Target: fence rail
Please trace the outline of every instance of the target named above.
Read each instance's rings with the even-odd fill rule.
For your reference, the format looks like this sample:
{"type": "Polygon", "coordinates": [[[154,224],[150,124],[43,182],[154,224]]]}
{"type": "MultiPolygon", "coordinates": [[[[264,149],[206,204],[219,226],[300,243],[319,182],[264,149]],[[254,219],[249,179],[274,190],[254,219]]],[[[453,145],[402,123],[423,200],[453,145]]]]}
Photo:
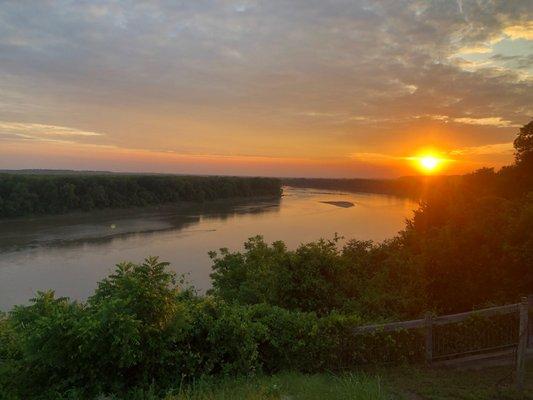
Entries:
{"type": "MultiPolygon", "coordinates": [[[[432,317],[432,325],[443,325],[465,321],[472,317],[489,317],[497,315],[504,315],[518,312],[521,303],[507,305],[494,307],[467,312],[442,316],[432,317]]],[[[426,328],[426,318],[420,319],[412,320],[381,324],[368,325],[354,328],[354,333],[358,334],[384,332],[388,332],[403,329],[411,329],[426,328]]]]}
{"type": "Polygon", "coordinates": [[[533,295],[522,298],[520,303],[499,306],[455,314],[439,316],[434,316],[430,313],[426,313],[425,318],[405,321],[356,327],[353,331],[355,335],[368,334],[416,329],[423,330],[425,337],[425,349],[426,361],[429,365],[435,359],[449,358],[484,353],[489,353],[499,349],[512,347],[516,349],[516,385],[519,390],[523,388],[525,361],[528,346],[533,347],[533,318],[528,318],[533,309],[533,295]],[[474,317],[487,318],[507,315],[514,315],[518,324],[518,331],[514,325],[514,339],[501,346],[491,346],[467,351],[445,354],[439,354],[435,357],[433,353],[435,338],[434,327],[441,327],[450,324],[456,324],[469,320],[474,317]]]}

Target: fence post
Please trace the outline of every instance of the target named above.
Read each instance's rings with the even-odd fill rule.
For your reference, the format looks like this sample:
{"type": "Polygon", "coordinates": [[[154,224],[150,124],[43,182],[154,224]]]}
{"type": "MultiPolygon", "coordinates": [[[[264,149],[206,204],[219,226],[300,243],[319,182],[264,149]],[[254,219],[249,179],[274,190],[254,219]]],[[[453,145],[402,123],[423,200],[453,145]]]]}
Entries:
{"type": "Polygon", "coordinates": [[[527,297],[522,297],[519,309],[520,317],[519,334],[517,350],[516,367],[516,386],[519,391],[523,390],[524,381],[525,365],[525,361],[527,348],[528,332],[528,310],[529,302],[527,297]]]}
{"type": "Polygon", "coordinates": [[[426,312],[425,317],[425,332],[426,336],[425,341],[425,348],[426,362],[429,366],[431,364],[433,356],[433,318],[431,312],[426,312]]]}

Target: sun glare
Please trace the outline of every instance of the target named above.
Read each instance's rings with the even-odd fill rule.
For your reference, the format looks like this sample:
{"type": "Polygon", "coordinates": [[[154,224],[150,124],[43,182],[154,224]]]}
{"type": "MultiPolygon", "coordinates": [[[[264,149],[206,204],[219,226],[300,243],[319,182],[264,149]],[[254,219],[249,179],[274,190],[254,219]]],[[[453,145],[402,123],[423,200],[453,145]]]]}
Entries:
{"type": "Polygon", "coordinates": [[[425,174],[430,174],[435,172],[441,168],[443,163],[445,160],[434,155],[426,153],[417,157],[412,157],[411,159],[415,164],[415,166],[425,174]]]}
{"type": "Polygon", "coordinates": [[[436,169],[440,162],[440,160],[435,157],[431,156],[423,156],[425,157],[421,157],[419,161],[422,168],[427,171],[430,172],[436,169]]]}

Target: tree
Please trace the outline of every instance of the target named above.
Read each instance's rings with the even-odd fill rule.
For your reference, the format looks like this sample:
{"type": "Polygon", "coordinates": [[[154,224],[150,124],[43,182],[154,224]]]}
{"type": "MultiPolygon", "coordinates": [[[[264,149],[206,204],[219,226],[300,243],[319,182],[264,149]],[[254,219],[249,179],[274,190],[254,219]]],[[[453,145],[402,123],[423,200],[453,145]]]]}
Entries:
{"type": "Polygon", "coordinates": [[[527,124],[520,128],[520,132],[514,141],[515,153],[515,159],[517,164],[527,163],[531,163],[533,160],[533,120],[527,124]]]}

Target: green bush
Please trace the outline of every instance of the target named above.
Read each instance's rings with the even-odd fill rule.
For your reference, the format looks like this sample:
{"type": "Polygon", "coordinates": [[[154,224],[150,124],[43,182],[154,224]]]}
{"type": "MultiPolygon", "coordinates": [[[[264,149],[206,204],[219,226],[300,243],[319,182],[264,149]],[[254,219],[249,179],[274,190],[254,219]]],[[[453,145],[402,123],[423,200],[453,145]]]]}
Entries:
{"type": "Polygon", "coordinates": [[[297,370],[309,372],[352,368],[359,362],[369,360],[363,353],[367,349],[353,334],[353,328],[361,323],[361,318],[336,313],[320,316],[313,312],[293,311],[266,304],[248,305],[231,304],[213,297],[198,297],[193,291],[182,288],[183,283],[167,270],[167,264],[153,257],[140,264],[124,263],[117,265],[115,272],[99,283],[95,293],[84,303],[73,302],[65,298],[56,298],[53,292],[40,293],[26,306],[19,306],[0,319],[0,389],[16,398],[59,398],[63,396],[94,396],[100,393],[126,394],[133,388],[158,392],[181,382],[192,382],[206,375],[230,376],[287,370],[297,370]]]}
{"type": "Polygon", "coordinates": [[[181,380],[191,380],[206,374],[220,374],[229,375],[253,373],[260,368],[257,338],[265,333],[260,324],[251,320],[248,308],[228,305],[208,298],[200,298],[180,289],[173,275],[165,270],[168,263],[161,263],[155,258],[150,258],[141,264],[124,263],[118,265],[114,274],[100,282],[93,296],[85,303],[72,302],[64,298],[56,298],[53,292],[39,293],[28,306],[19,306],[0,320],[0,365],[2,389],[25,398],[46,398],[54,393],[67,393],[74,390],[93,395],[101,392],[122,393],[132,387],[148,387],[156,382],[158,387],[164,387],[181,380]]]}
{"type": "Polygon", "coordinates": [[[332,240],[321,240],[301,245],[295,250],[288,250],[283,242],[265,243],[261,235],[248,239],[244,246],[245,252],[231,252],[227,249],[210,253],[213,263],[211,278],[213,287],[210,293],[224,301],[240,304],[256,304],[265,303],[295,311],[314,312],[322,316],[335,311],[347,314],[357,314],[373,320],[377,316],[390,318],[422,313],[424,309],[422,277],[415,272],[419,265],[401,250],[397,239],[378,245],[368,241],[349,240],[341,249],[338,245],[340,238],[336,237],[332,240]]]}

